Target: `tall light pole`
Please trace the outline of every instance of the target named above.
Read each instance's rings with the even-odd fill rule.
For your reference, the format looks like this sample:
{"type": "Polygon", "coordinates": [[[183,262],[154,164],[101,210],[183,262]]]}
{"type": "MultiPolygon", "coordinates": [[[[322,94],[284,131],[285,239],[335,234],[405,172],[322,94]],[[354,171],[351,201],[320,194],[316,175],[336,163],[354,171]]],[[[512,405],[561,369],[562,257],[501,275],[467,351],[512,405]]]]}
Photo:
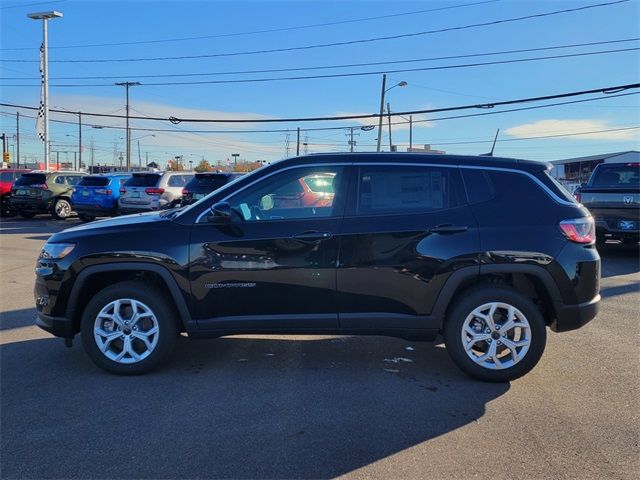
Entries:
{"type": "Polygon", "coordinates": [[[136,138],[138,139],[133,139],[137,141],[138,157],[138,166],[140,170],[142,168],[141,159],[140,143],[140,139],[142,139],[148,137],[155,137],[155,134],[149,134],[136,138]]]}
{"type": "Polygon", "coordinates": [[[384,106],[385,94],[390,90],[396,87],[405,87],[409,84],[405,81],[402,81],[386,89],[386,73],[383,76],[380,105],[379,118],[378,133],[377,146],[377,152],[380,152],[381,148],[382,124],[383,124],[384,106]]]}
{"type": "Polygon", "coordinates": [[[48,92],[48,20],[63,17],[62,12],[52,11],[46,12],[39,12],[27,14],[28,18],[36,20],[42,20],[43,28],[42,61],[42,86],[44,129],[44,151],[45,169],[49,170],[50,155],[49,148],[49,115],[48,92]]]}
{"type": "Polygon", "coordinates": [[[129,87],[134,86],[140,85],[140,82],[128,82],[123,82],[115,83],[116,86],[124,86],[126,93],[126,171],[130,171],[131,163],[130,164],[131,150],[131,134],[129,126],[129,87]]]}

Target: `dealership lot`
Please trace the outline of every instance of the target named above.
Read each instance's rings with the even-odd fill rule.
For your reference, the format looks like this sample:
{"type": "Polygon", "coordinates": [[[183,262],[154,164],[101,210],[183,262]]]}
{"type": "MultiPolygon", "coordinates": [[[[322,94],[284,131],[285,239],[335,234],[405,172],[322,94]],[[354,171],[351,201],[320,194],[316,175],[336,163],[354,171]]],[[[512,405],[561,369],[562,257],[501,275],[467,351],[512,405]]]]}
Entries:
{"type": "Polygon", "coordinates": [[[640,269],[637,251],[613,249],[603,253],[601,314],[582,330],[557,335],[550,333],[546,352],[536,370],[512,384],[485,384],[468,379],[452,364],[441,345],[378,337],[343,337],[243,336],[193,341],[181,339],[173,361],[157,372],[143,377],[116,377],[99,370],[87,358],[77,340],[71,350],[33,325],[33,270],[36,254],[49,235],[79,221],[58,222],[44,218],[2,221],[0,235],[1,315],[1,476],[5,478],[311,478],[344,476],[355,478],[603,478],[636,478],[640,472],[638,430],[640,269]]]}

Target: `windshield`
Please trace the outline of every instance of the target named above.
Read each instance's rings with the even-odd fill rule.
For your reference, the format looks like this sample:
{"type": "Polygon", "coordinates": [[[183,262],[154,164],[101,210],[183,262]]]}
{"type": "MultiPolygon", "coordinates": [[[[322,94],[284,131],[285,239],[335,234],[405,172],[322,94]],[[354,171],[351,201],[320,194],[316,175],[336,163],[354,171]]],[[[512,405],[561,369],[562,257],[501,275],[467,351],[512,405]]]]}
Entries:
{"type": "MultiPolygon", "coordinates": [[[[261,166],[261,167],[246,174],[232,174],[232,176],[236,176],[222,187],[226,189],[230,188],[234,185],[240,180],[243,180],[252,176],[257,173],[261,171],[268,166],[266,165],[261,166]]],[[[206,203],[211,195],[217,192],[219,190],[214,190],[205,197],[190,205],[184,208],[177,210],[177,214],[180,215],[187,212],[200,209],[202,203],[206,203]]]]}
{"type": "Polygon", "coordinates": [[[190,181],[185,188],[188,190],[196,188],[204,188],[212,190],[219,188],[227,183],[231,178],[231,177],[225,174],[213,174],[209,175],[203,174],[196,174],[195,178],[190,181]]]}
{"type": "Polygon", "coordinates": [[[634,186],[636,187],[640,185],[639,181],[640,177],[640,164],[610,164],[608,165],[601,165],[594,171],[593,176],[590,182],[590,185],[595,186],[618,186],[629,187],[634,186]]]}

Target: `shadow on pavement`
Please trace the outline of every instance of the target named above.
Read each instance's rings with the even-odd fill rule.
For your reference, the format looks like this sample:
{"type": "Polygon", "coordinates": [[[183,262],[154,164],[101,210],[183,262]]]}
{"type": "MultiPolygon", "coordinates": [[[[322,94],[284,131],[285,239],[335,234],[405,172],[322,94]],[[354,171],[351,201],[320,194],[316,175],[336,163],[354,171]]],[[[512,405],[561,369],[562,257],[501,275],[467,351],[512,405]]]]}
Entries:
{"type": "Polygon", "coordinates": [[[601,278],[606,278],[621,275],[631,274],[640,272],[640,249],[636,246],[611,245],[597,251],[601,257],[602,263],[601,278]]]}
{"type": "Polygon", "coordinates": [[[445,350],[432,344],[410,343],[404,340],[381,337],[309,337],[300,341],[289,337],[229,337],[212,340],[191,340],[181,337],[176,354],[169,364],[153,374],[137,377],[119,377],[102,372],[87,359],[77,339],[72,349],[65,349],[58,339],[34,340],[7,344],[0,347],[2,384],[2,477],[51,478],[323,478],[339,476],[479,420],[484,414],[486,404],[505,393],[510,385],[478,383],[462,375],[449,360],[445,350]]]}
{"type": "Polygon", "coordinates": [[[23,327],[35,325],[36,312],[36,308],[30,308],[28,309],[14,310],[0,313],[0,331],[23,327]]]}

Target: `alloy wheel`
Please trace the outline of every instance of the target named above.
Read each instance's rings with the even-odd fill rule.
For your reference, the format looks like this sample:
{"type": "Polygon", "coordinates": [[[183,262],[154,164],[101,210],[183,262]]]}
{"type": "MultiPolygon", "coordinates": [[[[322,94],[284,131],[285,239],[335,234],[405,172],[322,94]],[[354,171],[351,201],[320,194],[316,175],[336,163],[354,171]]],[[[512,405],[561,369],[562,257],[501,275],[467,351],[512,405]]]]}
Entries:
{"type": "Polygon", "coordinates": [[[466,318],[462,326],[461,337],[462,344],[466,353],[475,363],[484,368],[496,370],[509,368],[521,361],[528,352],[531,342],[531,327],[525,315],[515,307],[506,303],[498,302],[490,302],[482,305],[474,309],[466,318]]]}
{"type": "Polygon", "coordinates": [[[156,316],[148,306],[137,300],[125,298],[112,301],[102,308],[95,319],[93,332],[96,344],[103,355],[115,362],[123,364],[130,364],[140,362],[149,356],[157,346],[159,337],[159,325],[156,316]]]}

